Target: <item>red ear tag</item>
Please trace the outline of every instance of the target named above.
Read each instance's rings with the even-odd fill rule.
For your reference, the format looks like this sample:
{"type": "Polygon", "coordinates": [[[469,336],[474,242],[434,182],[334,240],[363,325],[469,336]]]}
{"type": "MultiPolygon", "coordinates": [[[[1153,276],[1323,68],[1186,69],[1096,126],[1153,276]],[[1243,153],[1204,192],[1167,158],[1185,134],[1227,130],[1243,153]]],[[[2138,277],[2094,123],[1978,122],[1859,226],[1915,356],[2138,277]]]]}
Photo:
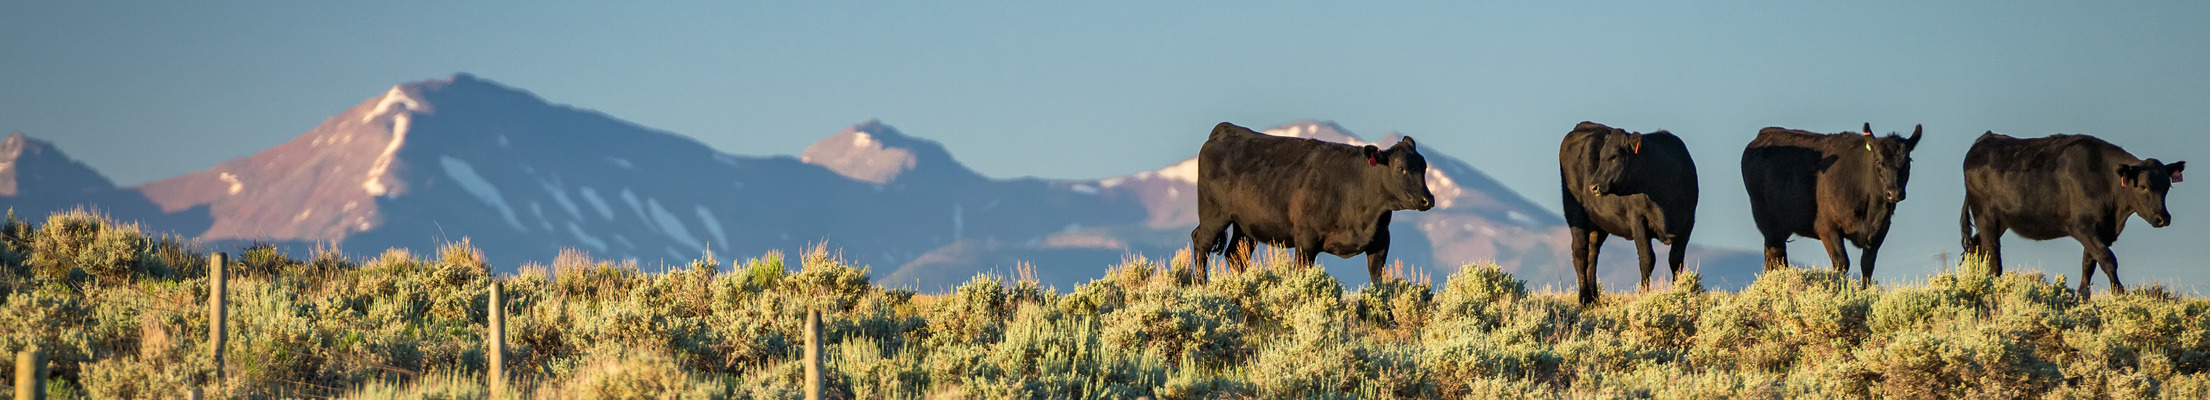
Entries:
{"type": "Polygon", "coordinates": [[[1376,166],[1377,164],[1376,160],[1373,156],[1369,155],[1366,161],[1367,161],[1369,166],[1376,166]]]}

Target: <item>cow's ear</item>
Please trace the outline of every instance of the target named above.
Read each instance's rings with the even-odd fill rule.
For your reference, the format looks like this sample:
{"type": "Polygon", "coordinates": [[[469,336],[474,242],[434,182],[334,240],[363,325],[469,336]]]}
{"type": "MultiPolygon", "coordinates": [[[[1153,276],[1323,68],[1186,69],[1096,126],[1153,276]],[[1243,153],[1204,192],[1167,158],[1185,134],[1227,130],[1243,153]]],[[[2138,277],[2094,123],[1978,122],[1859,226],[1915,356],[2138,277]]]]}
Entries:
{"type": "Polygon", "coordinates": [[[2131,164],[2122,164],[2117,167],[2116,172],[2119,176],[2119,181],[2123,187],[2133,187],[2135,182],[2134,177],[2139,168],[2131,164]]]}
{"type": "Polygon", "coordinates": [[[1406,147],[1404,148],[1412,149],[1416,149],[1416,142],[1409,136],[1403,136],[1397,144],[1406,147]]]}
{"type": "Polygon", "coordinates": [[[1873,131],[1870,127],[1869,122],[1863,124],[1861,131],[1862,135],[1869,136],[1873,135],[1873,131]]]}
{"type": "Polygon", "coordinates": [[[1640,134],[1629,134],[1627,140],[1634,154],[1638,154],[1641,147],[1644,135],[1640,134]]]}
{"type": "Polygon", "coordinates": [[[1379,164],[1378,160],[1381,150],[1373,145],[1366,145],[1361,147],[1362,152],[1369,166],[1374,166],[1379,164]]]}
{"type": "Polygon", "coordinates": [[[1906,147],[1906,152],[1912,151],[1919,142],[1922,136],[1923,126],[1919,125],[1914,127],[1913,134],[1904,140],[1906,147]]]}
{"type": "Polygon", "coordinates": [[[2178,183],[2183,181],[2183,173],[2185,161],[2179,161],[2166,165],[2166,169],[2170,175],[2172,183],[2178,183]]]}

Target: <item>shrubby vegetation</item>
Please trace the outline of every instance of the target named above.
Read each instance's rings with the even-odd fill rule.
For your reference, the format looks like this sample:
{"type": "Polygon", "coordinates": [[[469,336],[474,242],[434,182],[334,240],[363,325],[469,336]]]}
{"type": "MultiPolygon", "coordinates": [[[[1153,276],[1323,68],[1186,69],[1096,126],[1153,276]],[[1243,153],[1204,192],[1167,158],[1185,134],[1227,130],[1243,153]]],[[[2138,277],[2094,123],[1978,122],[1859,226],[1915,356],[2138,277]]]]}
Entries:
{"type": "MultiPolygon", "coordinates": [[[[774,253],[724,267],[710,253],[687,265],[647,268],[570,253],[503,279],[509,298],[510,367],[523,396],[567,398],[799,398],[804,315],[809,308],[823,310],[831,398],[1638,398],[2207,398],[2210,388],[2210,300],[2177,297],[2154,285],[2083,300],[2065,288],[2065,279],[2028,271],[1989,278],[1972,262],[1920,282],[1860,288],[1843,274],[1797,269],[1769,272],[1740,293],[1706,292],[1692,273],[1662,292],[1611,295],[1585,309],[1565,292],[1538,292],[1492,266],[1469,266],[1437,285],[1424,279],[1388,279],[1363,288],[1346,288],[1321,270],[1285,268],[1280,254],[1261,263],[1272,266],[1195,285],[1185,256],[1164,262],[1135,257],[1074,288],[1048,288],[1018,277],[980,275],[948,293],[923,294],[871,284],[867,273],[818,248],[793,261],[774,253]]],[[[399,249],[360,259],[325,250],[298,261],[267,247],[250,248],[233,259],[228,384],[211,389],[221,397],[485,398],[487,274],[483,257],[463,240],[426,255],[399,249]]],[[[206,340],[206,254],[182,239],[160,237],[80,211],[29,224],[10,216],[0,229],[0,346],[8,354],[35,345],[51,355],[49,393],[66,398],[172,397],[184,387],[213,381],[206,340]]]]}

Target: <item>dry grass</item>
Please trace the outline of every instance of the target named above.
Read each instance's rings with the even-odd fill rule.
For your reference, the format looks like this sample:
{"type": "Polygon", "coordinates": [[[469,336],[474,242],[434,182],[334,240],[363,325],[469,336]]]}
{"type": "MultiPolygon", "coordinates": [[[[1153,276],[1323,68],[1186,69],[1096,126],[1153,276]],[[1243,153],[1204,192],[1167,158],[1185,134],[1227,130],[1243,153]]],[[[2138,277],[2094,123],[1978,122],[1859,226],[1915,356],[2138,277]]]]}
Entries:
{"type": "MultiPolygon", "coordinates": [[[[1438,282],[1393,265],[1388,280],[1349,289],[1321,270],[1289,267],[1287,254],[1262,254],[1244,274],[1217,272],[1200,285],[1186,253],[1162,261],[1132,256],[1076,288],[1037,287],[1032,264],[1016,266],[1014,276],[978,276],[948,293],[923,294],[871,284],[868,274],[819,245],[788,265],[778,252],[724,266],[709,253],[690,263],[642,270],[633,262],[598,260],[576,251],[505,277],[488,274],[481,254],[463,241],[442,247],[432,259],[401,249],[358,260],[324,249],[302,262],[268,248],[248,249],[232,265],[229,380],[210,393],[222,397],[484,398],[486,286],[494,278],[506,282],[515,397],[592,398],[793,398],[799,396],[803,315],[809,309],[823,310],[831,398],[1866,398],[2205,398],[2210,385],[2210,300],[2175,296],[2150,283],[2127,295],[2075,296],[2059,278],[2028,271],[1989,278],[1973,259],[1924,280],[1866,288],[1832,272],[1792,269],[1767,273],[1741,292],[1708,292],[1692,272],[1662,291],[1608,294],[1601,303],[1583,308],[1565,290],[1537,289],[1491,265],[1468,266],[1438,282]]],[[[205,255],[178,240],[153,236],[76,211],[34,225],[9,219],[0,234],[0,352],[39,346],[52,355],[56,397],[121,398],[166,396],[214,381],[206,354],[205,255]]]]}

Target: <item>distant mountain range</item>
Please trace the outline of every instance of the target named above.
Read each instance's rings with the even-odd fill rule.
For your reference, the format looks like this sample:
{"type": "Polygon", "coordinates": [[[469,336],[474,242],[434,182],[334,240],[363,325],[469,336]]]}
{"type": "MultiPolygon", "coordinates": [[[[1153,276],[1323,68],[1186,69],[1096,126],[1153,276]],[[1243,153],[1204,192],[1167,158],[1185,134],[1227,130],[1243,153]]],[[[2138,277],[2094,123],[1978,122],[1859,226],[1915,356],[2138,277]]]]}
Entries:
{"type": "MultiPolygon", "coordinates": [[[[726,154],[686,137],[633,124],[593,111],[549,103],[528,92],[462,73],[447,79],[400,84],[357,104],[288,142],[202,170],[131,187],[120,187],[47,143],[16,133],[0,143],[0,202],[28,217],[87,203],[119,219],[195,237],[217,248],[251,242],[275,243],[296,252],[326,242],[360,258],[397,246],[426,252],[441,241],[469,238],[501,270],[550,260],[565,247],[600,257],[678,264],[710,250],[723,257],[747,257],[777,248],[790,252],[824,240],[854,263],[870,265],[878,282],[930,291],[952,287],[983,271],[1009,271],[1017,261],[1034,263],[1039,278],[1064,290],[1096,276],[1131,253],[1162,260],[1187,245],[1195,220],[1195,158],[1150,171],[1099,180],[991,179],[966,168],[934,141],[907,135],[877,120],[854,125],[810,145],[801,156],[748,157],[726,154]]],[[[1562,220],[1458,159],[1427,148],[1435,210],[1397,213],[1391,254],[1440,280],[1463,264],[1493,260],[1533,284],[1572,284],[1562,220]]],[[[1688,257],[1713,282],[1748,283],[1761,263],[1754,252],[1698,248],[1688,257]]],[[[1334,123],[1306,120],[1275,126],[1264,133],[1357,144],[1368,143],[1334,123]]],[[[1615,239],[1601,276],[1617,289],[1636,280],[1631,247],[1615,239]]],[[[1363,260],[1322,259],[1348,284],[1364,283],[1363,260]]],[[[1191,127],[1189,153],[1193,156],[1208,127],[1191,127]]]]}

